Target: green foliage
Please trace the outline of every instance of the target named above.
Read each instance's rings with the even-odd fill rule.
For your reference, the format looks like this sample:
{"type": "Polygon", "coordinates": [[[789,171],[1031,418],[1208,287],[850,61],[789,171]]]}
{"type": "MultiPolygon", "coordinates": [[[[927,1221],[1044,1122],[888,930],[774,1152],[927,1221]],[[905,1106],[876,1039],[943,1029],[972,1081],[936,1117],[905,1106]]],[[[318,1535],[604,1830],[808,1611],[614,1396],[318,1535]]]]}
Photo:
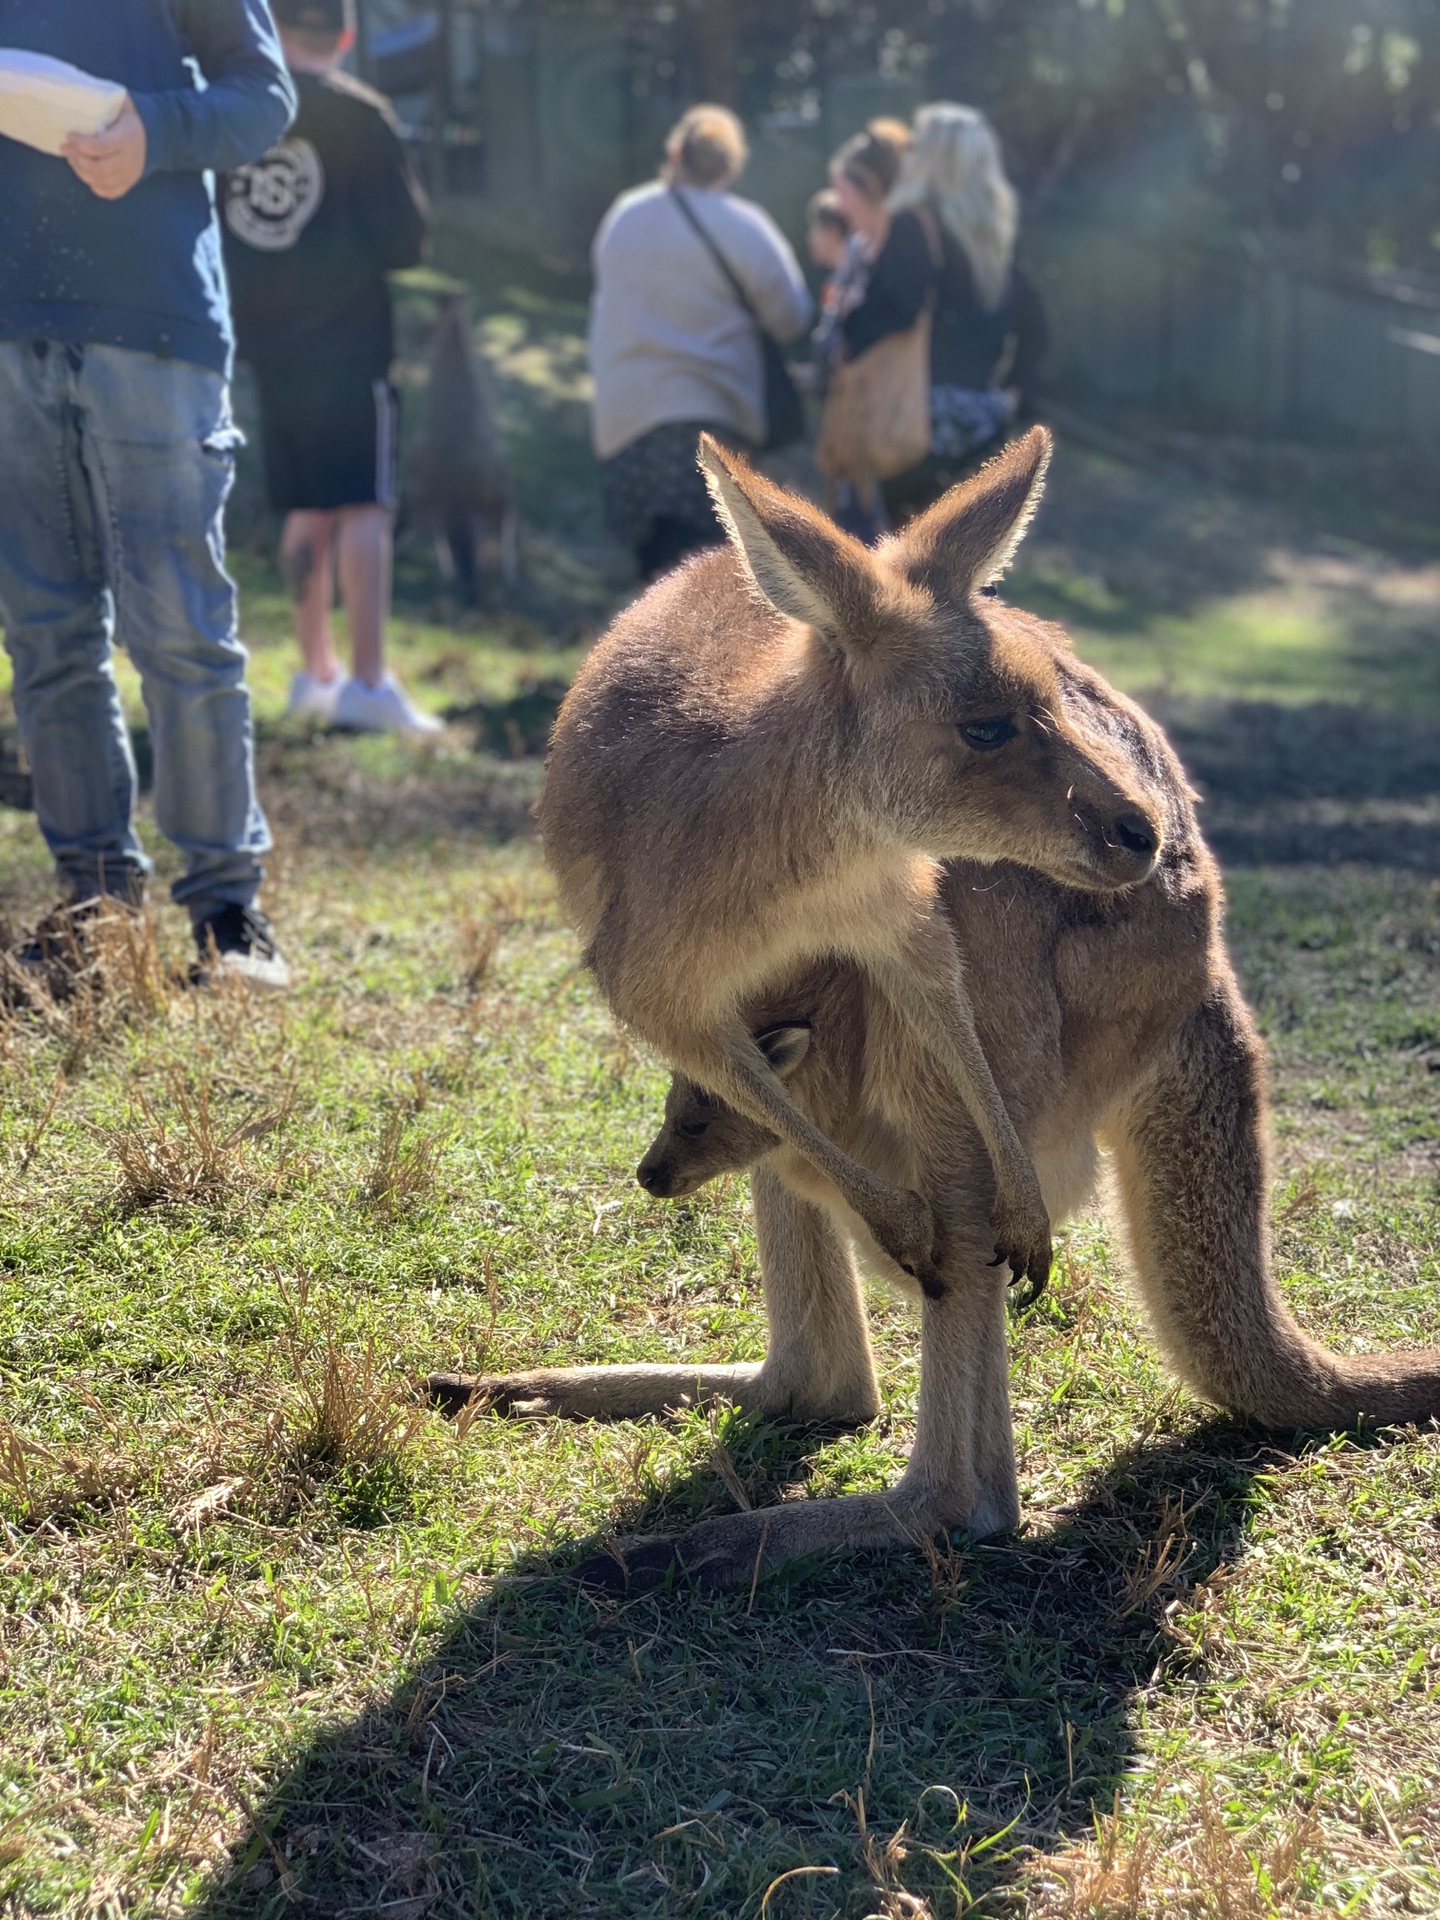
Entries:
{"type": "Polygon", "coordinates": [[[731,98],[751,115],[814,118],[837,79],[861,83],[854,96],[880,111],[887,87],[903,111],[912,97],[956,98],[984,107],[1002,131],[1020,183],[1032,196],[1104,201],[1114,217],[1155,220],[1172,239],[1181,228],[1224,235],[1290,233],[1321,259],[1424,269],[1433,259],[1440,216],[1436,110],[1440,103],[1440,20],[1428,0],[1027,0],[705,0],[674,6],[542,0],[543,11],[620,14],[634,67],[634,86],[659,130],[667,112],[699,96],[731,98]]]}

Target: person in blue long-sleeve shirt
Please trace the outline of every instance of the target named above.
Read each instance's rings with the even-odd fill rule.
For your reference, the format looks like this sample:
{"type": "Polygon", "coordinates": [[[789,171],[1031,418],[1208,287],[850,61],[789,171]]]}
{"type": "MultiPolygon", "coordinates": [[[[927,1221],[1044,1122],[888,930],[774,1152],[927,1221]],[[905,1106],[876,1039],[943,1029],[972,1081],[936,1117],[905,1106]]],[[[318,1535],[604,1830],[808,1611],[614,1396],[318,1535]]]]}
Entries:
{"type": "Polygon", "coordinates": [[[258,900],[269,833],[255,794],[250,708],[233,585],[224,569],[223,513],[238,439],[228,400],[233,341],[212,175],[258,158],[290,124],[296,96],[263,0],[0,0],[0,46],[63,59],[128,92],[120,117],[99,135],[71,135],[59,158],[0,136],[0,607],[37,815],[65,891],[61,905],[12,958],[51,985],[86,954],[95,916],[139,903],[150,866],[134,827],[135,765],[113,674],[113,641],[121,638],[140,672],[153,747],[156,821],[185,859],[172,896],[189,911],[199,950],[195,979],[205,982],[221,968],[265,985],[284,985],[286,969],[258,900]]]}

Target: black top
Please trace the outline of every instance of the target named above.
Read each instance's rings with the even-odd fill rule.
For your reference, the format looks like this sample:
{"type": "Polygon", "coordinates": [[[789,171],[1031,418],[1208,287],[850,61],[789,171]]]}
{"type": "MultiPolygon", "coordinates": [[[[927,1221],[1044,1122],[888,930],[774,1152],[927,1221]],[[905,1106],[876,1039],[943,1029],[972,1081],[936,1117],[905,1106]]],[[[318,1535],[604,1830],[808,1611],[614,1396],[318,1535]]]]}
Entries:
{"type": "Polygon", "coordinates": [[[394,116],[386,100],[346,74],[296,74],[300,108],[290,133],[262,159],[227,176],[223,191],[226,264],[230,277],[239,352],[254,363],[267,365],[316,353],[364,362],[369,373],[383,375],[393,355],[393,324],[385,274],[419,262],[429,219],[428,203],[401,144],[394,116]]]}
{"type": "Polygon", "coordinates": [[[934,385],[986,390],[1000,378],[1025,392],[1032,387],[1048,342],[1048,329],[1038,293],[1021,265],[1014,265],[1007,290],[996,308],[987,310],[979,300],[970,263],[962,244],[937,220],[941,259],[937,269],[922,221],[908,208],[894,215],[887,240],[872,268],[865,298],[841,323],[848,354],[855,357],[887,335],[910,328],[917,319],[933,286],[935,294],[931,341],[931,380],[934,385]]]}

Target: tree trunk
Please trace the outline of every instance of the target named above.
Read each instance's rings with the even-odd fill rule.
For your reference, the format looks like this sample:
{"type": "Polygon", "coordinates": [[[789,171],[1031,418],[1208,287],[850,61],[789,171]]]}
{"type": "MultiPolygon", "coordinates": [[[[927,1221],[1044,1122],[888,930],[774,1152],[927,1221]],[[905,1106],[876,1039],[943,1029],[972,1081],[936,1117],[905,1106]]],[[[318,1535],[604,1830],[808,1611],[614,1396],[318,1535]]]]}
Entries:
{"type": "Polygon", "coordinates": [[[696,17],[696,31],[700,68],[700,91],[706,99],[734,108],[738,106],[740,96],[738,66],[739,37],[738,0],[701,0],[696,17]]]}

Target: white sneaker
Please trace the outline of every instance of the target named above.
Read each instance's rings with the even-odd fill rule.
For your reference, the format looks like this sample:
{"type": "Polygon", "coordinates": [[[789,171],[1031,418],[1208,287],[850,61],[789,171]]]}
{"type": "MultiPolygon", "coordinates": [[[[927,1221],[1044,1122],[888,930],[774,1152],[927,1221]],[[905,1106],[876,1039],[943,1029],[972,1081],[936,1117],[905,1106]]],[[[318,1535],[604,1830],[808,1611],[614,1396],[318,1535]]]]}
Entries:
{"type": "Polygon", "coordinates": [[[330,682],[320,681],[303,669],[292,677],[286,708],[287,715],[298,718],[313,718],[326,722],[330,722],[343,682],[338,674],[330,682]]]}
{"type": "Polygon", "coordinates": [[[331,723],[336,727],[357,730],[400,733],[415,736],[435,735],[444,730],[442,721],[418,709],[392,673],[387,673],[380,686],[372,688],[356,677],[349,677],[340,688],[330,713],[331,723]]]}

